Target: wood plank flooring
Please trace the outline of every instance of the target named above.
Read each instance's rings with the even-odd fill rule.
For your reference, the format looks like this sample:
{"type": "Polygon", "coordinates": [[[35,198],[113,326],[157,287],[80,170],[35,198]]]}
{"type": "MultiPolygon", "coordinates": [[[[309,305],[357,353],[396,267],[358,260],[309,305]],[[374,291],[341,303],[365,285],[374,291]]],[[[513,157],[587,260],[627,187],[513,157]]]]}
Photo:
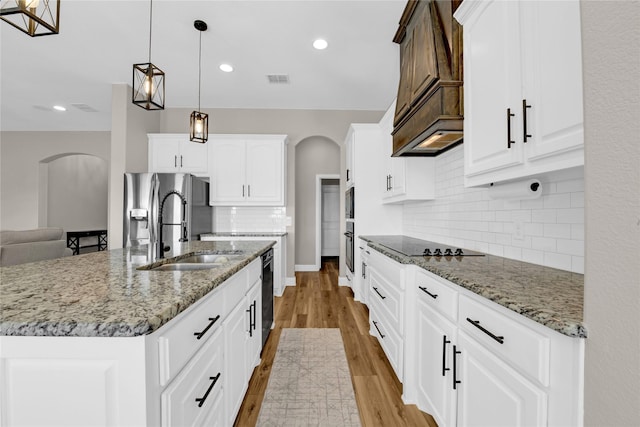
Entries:
{"type": "Polygon", "coordinates": [[[338,268],[337,259],[323,260],[322,269],[318,272],[296,273],[297,287],[287,287],[282,297],[275,298],[274,308],[275,327],[271,332],[263,350],[261,364],[255,369],[246,394],[235,423],[237,427],[255,427],[282,328],[340,328],[350,369],[353,385],[363,427],[386,426],[400,427],[404,426],[419,427],[423,426],[438,427],[432,417],[422,412],[414,405],[404,405],[401,399],[402,385],[397,379],[377,340],[369,334],[368,310],[365,305],[354,301],[352,291],[347,287],[338,287],[338,268]]]}

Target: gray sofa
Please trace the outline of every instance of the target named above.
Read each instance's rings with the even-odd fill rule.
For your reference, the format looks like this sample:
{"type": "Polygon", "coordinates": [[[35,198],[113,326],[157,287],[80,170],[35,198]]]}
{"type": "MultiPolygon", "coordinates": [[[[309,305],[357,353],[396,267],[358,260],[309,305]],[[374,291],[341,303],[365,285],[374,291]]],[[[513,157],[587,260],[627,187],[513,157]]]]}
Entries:
{"type": "Polygon", "coordinates": [[[62,228],[49,227],[30,230],[19,230],[21,231],[8,230],[0,231],[0,266],[7,266],[50,259],[72,255],[72,250],[66,247],[66,241],[62,240],[63,230],[62,228]]]}

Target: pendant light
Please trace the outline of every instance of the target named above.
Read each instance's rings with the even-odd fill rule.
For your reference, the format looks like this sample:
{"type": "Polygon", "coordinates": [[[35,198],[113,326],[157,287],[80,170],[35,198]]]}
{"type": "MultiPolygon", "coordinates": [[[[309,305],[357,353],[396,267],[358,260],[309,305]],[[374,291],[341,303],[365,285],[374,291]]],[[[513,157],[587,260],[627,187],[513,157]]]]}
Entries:
{"type": "Polygon", "coordinates": [[[165,75],[163,71],[151,63],[152,20],[152,4],[153,0],[150,0],[149,37],[149,59],[148,63],[133,64],[132,102],[137,105],[147,110],[163,110],[165,101],[165,75]]]}
{"type": "Polygon", "coordinates": [[[207,24],[203,21],[197,19],[194,23],[194,27],[199,31],[199,54],[198,77],[198,110],[191,113],[190,120],[190,140],[195,142],[206,143],[208,136],[208,115],[200,111],[200,102],[201,70],[201,55],[202,33],[207,30],[207,24]]]}
{"type": "Polygon", "coordinates": [[[0,19],[8,23],[23,32],[33,37],[46,35],[59,34],[60,0],[2,0],[0,3],[0,19]]]}

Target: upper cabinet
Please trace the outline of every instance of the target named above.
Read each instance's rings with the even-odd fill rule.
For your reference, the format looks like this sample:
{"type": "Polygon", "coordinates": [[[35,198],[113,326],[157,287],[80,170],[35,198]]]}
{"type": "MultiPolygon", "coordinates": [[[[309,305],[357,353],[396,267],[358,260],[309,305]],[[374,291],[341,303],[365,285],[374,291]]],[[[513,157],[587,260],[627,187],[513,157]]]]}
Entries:
{"type": "Polygon", "coordinates": [[[464,25],[464,99],[466,112],[464,123],[465,145],[465,186],[476,186],[584,165],[580,10],[578,0],[543,2],[517,2],[465,0],[454,15],[464,25]]]}
{"type": "Polygon", "coordinates": [[[286,135],[213,135],[209,137],[210,151],[210,192],[210,201],[213,206],[285,206],[286,158],[286,135]]]}
{"type": "Polygon", "coordinates": [[[394,121],[392,152],[393,156],[433,156],[462,142],[463,115],[461,101],[462,87],[462,35],[460,26],[453,18],[453,13],[460,2],[456,0],[413,0],[408,2],[400,21],[399,28],[393,41],[400,44],[400,77],[394,121]]]}
{"type": "Polygon", "coordinates": [[[160,173],[191,173],[200,176],[208,176],[208,148],[206,144],[191,142],[188,134],[148,134],[148,171],[160,173]]]}

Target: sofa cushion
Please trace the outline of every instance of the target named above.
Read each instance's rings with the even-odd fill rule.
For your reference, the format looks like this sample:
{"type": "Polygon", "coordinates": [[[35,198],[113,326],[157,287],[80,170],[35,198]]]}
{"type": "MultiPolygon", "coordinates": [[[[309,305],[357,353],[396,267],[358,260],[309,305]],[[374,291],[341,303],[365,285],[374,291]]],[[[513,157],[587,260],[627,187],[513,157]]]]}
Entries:
{"type": "Polygon", "coordinates": [[[22,243],[46,241],[50,241],[61,240],[63,233],[63,229],[55,227],[49,227],[45,228],[41,228],[30,230],[19,230],[21,231],[8,230],[0,231],[0,245],[3,246],[22,243]]]}

